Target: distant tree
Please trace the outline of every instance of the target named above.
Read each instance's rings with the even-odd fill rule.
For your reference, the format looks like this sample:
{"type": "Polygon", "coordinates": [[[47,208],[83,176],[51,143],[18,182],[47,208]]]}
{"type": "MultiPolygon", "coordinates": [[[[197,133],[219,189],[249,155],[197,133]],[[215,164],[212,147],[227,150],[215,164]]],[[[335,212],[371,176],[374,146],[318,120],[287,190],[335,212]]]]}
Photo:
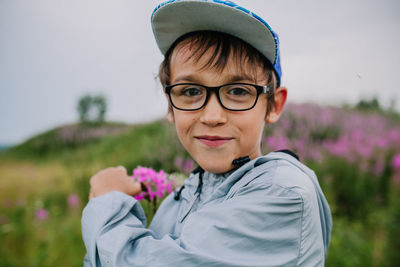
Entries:
{"type": "Polygon", "coordinates": [[[77,108],[80,122],[87,122],[88,120],[88,112],[90,107],[91,97],[92,96],[86,95],[79,99],[77,108]]]}
{"type": "Polygon", "coordinates": [[[96,118],[98,122],[103,123],[105,119],[106,107],[106,101],[104,97],[105,96],[96,96],[92,98],[92,101],[93,105],[97,107],[98,111],[97,118],[96,118]]]}
{"type": "Polygon", "coordinates": [[[89,95],[85,95],[80,98],[78,102],[77,108],[79,119],[81,123],[94,124],[99,124],[103,123],[105,119],[106,109],[106,100],[104,96],[100,95],[93,96],[89,95]]]}
{"type": "Polygon", "coordinates": [[[358,102],[355,107],[360,110],[377,111],[381,111],[382,109],[378,99],[376,98],[378,97],[373,97],[372,99],[368,100],[363,99],[358,102]]]}

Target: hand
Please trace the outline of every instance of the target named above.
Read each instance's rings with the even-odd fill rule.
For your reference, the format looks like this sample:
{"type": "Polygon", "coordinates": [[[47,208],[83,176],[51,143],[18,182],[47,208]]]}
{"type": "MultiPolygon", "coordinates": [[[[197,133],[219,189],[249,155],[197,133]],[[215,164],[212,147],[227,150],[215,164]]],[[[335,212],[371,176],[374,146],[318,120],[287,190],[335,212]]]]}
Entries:
{"type": "Polygon", "coordinates": [[[125,193],[129,195],[134,196],[141,192],[141,187],[140,183],[136,182],[130,177],[127,174],[126,170],[123,166],[116,167],[110,167],[100,171],[90,178],[90,187],[89,199],[91,199],[105,194],[112,191],[119,191],[125,193]]]}

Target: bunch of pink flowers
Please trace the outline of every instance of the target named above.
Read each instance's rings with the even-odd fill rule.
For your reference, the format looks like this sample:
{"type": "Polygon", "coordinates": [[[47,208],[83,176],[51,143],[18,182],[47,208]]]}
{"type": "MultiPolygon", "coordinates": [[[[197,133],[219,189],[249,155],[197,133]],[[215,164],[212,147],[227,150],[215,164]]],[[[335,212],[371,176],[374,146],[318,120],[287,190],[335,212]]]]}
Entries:
{"type": "Polygon", "coordinates": [[[378,177],[383,175],[385,168],[392,162],[393,171],[400,171],[400,130],[399,123],[395,120],[377,113],[370,113],[353,110],[347,110],[342,108],[324,107],[312,104],[292,104],[287,106],[283,116],[274,127],[269,127],[267,133],[263,139],[263,144],[267,151],[272,151],[282,149],[291,149],[297,153],[303,161],[314,161],[321,162],[325,159],[335,157],[344,159],[350,164],[357,167],[365,172],[371,173],[378,177]]]}
{"type": "Polygon", "coordinates": [[[151,200],[157,198],[155,197],[161,198],[167,193],[171,193],[173,190],[173,181],[168,180],[165,172],[161,169],[158,173],[154,169],[138,166],[133,172],[132,178],[136,181],[144,184],[147,189],[147,192],[142,192],[134,197],[138,200],[146,199],[151,200]]]}

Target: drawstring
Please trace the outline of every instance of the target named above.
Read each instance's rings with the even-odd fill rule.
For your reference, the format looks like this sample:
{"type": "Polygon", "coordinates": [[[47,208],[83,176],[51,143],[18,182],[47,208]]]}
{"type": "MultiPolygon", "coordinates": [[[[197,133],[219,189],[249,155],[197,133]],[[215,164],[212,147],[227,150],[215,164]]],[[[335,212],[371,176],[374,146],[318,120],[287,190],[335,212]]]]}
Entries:
{"type": "Polygon", "coordinates": [[[181,193],[185,186],[184,185],[177,191],[176,190],[174,194],[174,198],[177,202],[180,198],[181,193]]]}
{"type": "Polygon", "coordinates": [[[196,195],[198,193],[200,196],[203,184],[203,176],[204,170],[199,166],[194,170],[193,169],[192,173],[195,174],[199,173],[199,181],[198,186],[195,192],[196,195]]]}
{"type": "MultiPolygon", "coordinates": [[[[182,215],[178,217],[179,222],[183,222],[183,221],[190,212],[192,209],[195,203],[198,199],[201,193],[202,188],[203,184],[203,175],[204,171],[201,167],[197,167],[192,173],[193,174],[199,173],[199,182],[196,190],[194,194],[194,196],[190,202],[186,210],[182,215]]],[[[175,200],[179,200],[181,190],[179,190],[177,195],[175,198],[175,200]]]]}
{"type": "MultiPolygon", "coordinates": [[[[203,175],[204,171],[200,166],[191,172],[193,173],[191,174],[195,174],[199,173],[199,181],[198,186],[194,194],[197,194],[197,192],[200,196],[203,184],[203,175]]],[[[184,185],[177,191],[176,190],[174,194],[174,198],[177,202],[179,200],[183,189],[184,189],[185,186],[184,185]]]]}
{"type": "Polygon", "coordinates": [[[238,168],[239,167],[240,167],[244,164],[250,161],[250,157],[248,156],[244,156],[246,157],[241,157],[234,160],[232,162],[233,165],[238,168]]]}
{"type": "MultiPolygon", "coordinates": [[[[199,173],[199,182],[196,190],[194,194],[196,195],[196,194],[200,195],[202,190],[203,183],[203,179],[204,169],[203,169],[199,166],[194,170],[193,169],[192,174],[195,174],[199,173]]],[[[250,157],[248,156],[244,156],[246,157],[241,157],[237,159],[233,160],[232,164],[237,168],[250,161],[250,157]]],[[[175,191],[174,198],[177,202],[179,200],[183,189],[184,189],[184,185],[177,191],[175,191]]]]}

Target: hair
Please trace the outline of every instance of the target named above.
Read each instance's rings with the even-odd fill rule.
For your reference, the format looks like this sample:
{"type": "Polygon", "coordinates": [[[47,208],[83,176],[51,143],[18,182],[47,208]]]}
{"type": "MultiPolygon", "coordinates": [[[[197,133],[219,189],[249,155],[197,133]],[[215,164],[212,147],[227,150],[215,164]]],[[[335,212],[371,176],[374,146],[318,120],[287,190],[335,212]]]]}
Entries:
{"type": "MultiPolygon", "coordinates": [[[[185,45],[189,45],[190,49],[190,54],[186,60],[194,59],[196,62],[208,51],[212,52],[210,58],[199,68],[202,70],[206,68],[212,68],[219,72],[223,71],[230,57],[235,61],[235,67],[242,72],[251,73],[256,83],[257,79],[257,67],[262,67],[263,71],[263,77],[272,90],[272,94],[267,94],[267,117],[270,112],[271,108],[274,103],[274,92],[277,86],[277,78],[270,61],[252,46],[240,39],[231,35],[225,33],[212,31],[196,31],[184,35],[177,39],[171,46],[166,53],[164,59],[160,65],[159,70],[159,78],[163,87],[170,85],[170,66],[172,54],[179,44],[181,49],[185,45]],[[254,66],[251,70],[245,68],[249,66],[254,66]]],[[[172,108],[169,103],[170,112],[172,108]]]]}

